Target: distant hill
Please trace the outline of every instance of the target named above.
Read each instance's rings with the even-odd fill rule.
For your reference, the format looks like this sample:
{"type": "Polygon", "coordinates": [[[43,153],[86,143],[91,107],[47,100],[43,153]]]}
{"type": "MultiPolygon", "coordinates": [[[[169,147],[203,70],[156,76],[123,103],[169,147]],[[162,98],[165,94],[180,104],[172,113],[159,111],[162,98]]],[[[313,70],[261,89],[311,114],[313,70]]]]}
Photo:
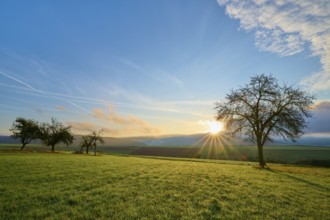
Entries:
{"type": "MultiPolygon", "coordinates": [[[[0,143],[11,144],[20,144],[20,142],[17,138],[17,140],[15,139],[10,136],[0,135],[0,143]]],[[[36,141],[31,141],[31,144],[39,144],[40,142],[40,140],[34,140],[36,141]]]]}
{"type": "MultiPolygon", "coordinates": [[[[147,144],[127,138],[121,138],[107,137],[103,137],[104,143],[99,146],[146,146],[147,144]]],[[[75,135],[75,139],[73,145],[79,145],[79,143],[81,139],[81,135],[75,135]]]]}
{"type": "MultiPolygon", "coordinates": [[[[204,145],[216,145],[219,141],[223,144],[240,145],[254,145],[254,143],[247,141],[242,138],[238,139],[233,139],[228,136],[224,134],[218,136],[218,139],[210,134],[204,133],[199,134],[185,135],[175,135],[153,136],[129,137],[121,138],[107,137],[103,137],[106,142],[100,146],[160,146],[158,147],[167,146],[196,146],[196,147],[204,145]]],[[[272,143],[267,144],[274,145],[294,145],[317,146],[330,146],[330,137],[303,137],[302,139],[295,143],[281,139],[277,139],[272,143]]],[[[19,140],[16,140],[9,136],[0,136],[0,143],[20,143],[19,140]]],[[[75,140],[73,145],[78,146],[82,135],[75,135],[75,140]]],[[[37,140],[30,143],[37,144],[41,141],[37,140]]]]}
{"type": "MultiPolygon", "coordinates": [[[[330,146],[330,137],[304,137],[296,143],[300,144],[298,145],[315,146],[330,146]]],[[[287,141],[286,143],[288,143],[287,141]]]]}
{"type": "MultiPolygon", "coordinates": [[[[212,135],[205,133],[199,133],[201,134],[183,135],[167,135],[155,137],[136,137],[124,138],[131,140],[143,143],[149,146],[200,146],[204,144],[211,144],[212,140],[212,135]]],[[[282,139],[276,139],[271,143],[266,143],[269,145],[294,145],[317,146],[330,146],[330,137],[304,137],[297,142],[286,141],[282,139]]],[[[233,139],[228,136],[224,134],[219,136],[219,140],[224,143],[235,145],[255,145],[255,143],[249,141],[243,138],[239,138],[233,139]]],[[[213,140],[217,140],[214,137],[213,140]]]]}
{"type": "MultiPolygon", "coordinates": [[[[130,138],[121,138],[107,137],[103,137],[105,143],[99,146],[146,146],[147,144],[129,139],[130,138]]],[[[17,140],[9,136],[0,136],[0,143],[13,144],[19,144],[20,142],[17,138],[17,140]]],[[[73,143],[74,146],[78,146],[81,139],[81,135],[75,135],[75,139],[73,143]]],[[[42,142],[39,140],[34,140],[36,141],[32,141],[31,144],[39,144],[42,142]]]]}
{"type": "Polygon", "coordinates": [[[141,142],[149,146],[193,146],[198,142],[205,137],[205,134],[194,134],[190,135],[166,135],[162,136],[144,137],[138,137],[126,138],[135,141],[141,142]]]}

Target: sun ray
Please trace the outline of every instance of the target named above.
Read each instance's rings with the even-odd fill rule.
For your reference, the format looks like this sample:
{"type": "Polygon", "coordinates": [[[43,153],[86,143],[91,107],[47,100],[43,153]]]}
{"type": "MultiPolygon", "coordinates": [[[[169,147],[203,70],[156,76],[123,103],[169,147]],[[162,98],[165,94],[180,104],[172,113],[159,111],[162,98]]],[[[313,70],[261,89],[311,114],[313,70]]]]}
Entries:
{"type": "Polygon", "coordinates": [[[193,144],[194,147],[198,147],[198,149],[195,154],[196,157],[212,159],[233,159],[231,160],[243,159],[244,161],[245,155],[243,152],[241,152],[240,148],[235,147],[235,138],[234,138],[229,134],[225,132],[219,132],[214,134],[210,132],[208,132],[193,144]]]}

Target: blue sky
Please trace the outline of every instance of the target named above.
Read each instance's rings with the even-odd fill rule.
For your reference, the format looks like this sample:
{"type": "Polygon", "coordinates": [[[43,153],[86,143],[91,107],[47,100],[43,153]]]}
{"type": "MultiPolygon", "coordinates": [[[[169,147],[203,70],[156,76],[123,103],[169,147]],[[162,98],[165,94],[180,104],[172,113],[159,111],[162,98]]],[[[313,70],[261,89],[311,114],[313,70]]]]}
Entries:
{"type": "Polygon", "coordinates": [[[131,0],[95,1],[0,1],[0,113],[0,134],[9,134],[8,130],[16,117],[21,116],[41,121],[50,121],[51,116],[66,124],[72,126],[75,133],[85,133],[92,129],[103,128],[107,136],[122,136],[199,133],[206,131],[205,122],[213,120],[215,115],[214,102],[222,100],[229,91],[247,83],[252,75],[272,73],[280,81],[310,90],[317,95],[316,116],[308,132],[328,135],[330,131],[328,126],[318,126],[317,120],[330,123],[329,115],[330,111],[330,54],[329,38],[330,4],[326,1],[294,1],[286,0],[269,2],[260,0],[253,1],[197,0],[192,1],[178,0],[147,0],[135,1],[131,0]]]}

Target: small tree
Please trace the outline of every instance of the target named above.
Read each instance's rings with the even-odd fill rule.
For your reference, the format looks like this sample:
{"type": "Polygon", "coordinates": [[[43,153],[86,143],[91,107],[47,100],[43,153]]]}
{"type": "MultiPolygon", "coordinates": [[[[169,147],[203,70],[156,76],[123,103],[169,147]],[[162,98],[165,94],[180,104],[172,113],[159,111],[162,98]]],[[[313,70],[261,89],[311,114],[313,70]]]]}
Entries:
{"type": "Polygon", "coordinates": [[[88,135],[84,136],[81,137],[80,147],[80,149],[81,147],[80,152],[83,152],[83,148],[86,148],[86,154],[90,153],[89,152],[89,148],[91,147],[92,141],[90,136],[88,135]]]}
{"type": "Polygon", "coordinates": [[[38,139],[38,135],[39,131],[38,122],[35,121],[30,119],[26,119],[22,117],[17,117],[14,123],[13,124],[11,129],[9,129],[13,134],[10,136],[16,139],[20,139],[21,144],[22,142],[21,150],[23,150],[25,146],[31,142],[33,140],[38,139]]]}
{"type": "Polygon", "coordinates": [[[40,138],[47,146],[51,146],[51,149],[53,153],[55,149],[56,145],[61,142],[67,144],[65,145],[69,145],[73,143],[74,138],[71,132],[71,127],[69,126],[66,127],[64,126],[54,118],[52,118],[51,123],[52,124],[46,123],[42,123],[39,129],[40,131],[40,138]]]}
{"type": "Polygon", "coordinates": [[[104,141],[102,137],[101,138],[102,130],[98,131],[93,131],[92,134],[84,136],[82,136],[82,140],[80,145],[81,147],[81,152],[83,148],[86,147],[86,154],[90,153],[89,152],[89,148],[94,148],[94,155],[95,157],[96,153],[97,142],[104,143],[104,141]]]}
{"type": "Polygon", "coordinates": [[[260,75],[252,77],[250,83],[239,89],[231,91],[226,97],[226,101],[216,103],[217,119],[225,123],[225,128],[234,134],[238,132],[242,133],[257,143],[259,164],[263,169],[266,165],[263,154],[263,147],[266,141],[273,141],[272,137],[281,136],[285,139],[289,139],[295,142],[303,133],[303,128],[307,127],[305,117],[311,117],[311,107],[315,98],[311,95],[299,89],[295,89],[291,86],[284,85],[280,86],[277,81],[273,76],[260,75]]]}
{"type": "Polygon", "coordinates": [[[93,131],[92,135],[93,139],[92,147],[94,148],[94,156],[96,156],[97,141],[98,142],[101,144],[105,143],[104,142],[103,138],[101,137],[102,131],[101,129],[100,131],[96,132],[97,131],[93,131]]]}

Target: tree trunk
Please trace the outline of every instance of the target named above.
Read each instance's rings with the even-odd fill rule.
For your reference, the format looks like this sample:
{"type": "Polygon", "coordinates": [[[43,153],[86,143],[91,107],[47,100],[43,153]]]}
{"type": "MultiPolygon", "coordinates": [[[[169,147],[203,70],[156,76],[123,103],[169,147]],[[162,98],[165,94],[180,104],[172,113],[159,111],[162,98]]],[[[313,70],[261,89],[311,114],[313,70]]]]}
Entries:
{"type": "Polygon", "coordinates": [[[86,146],[86,154],[90,153],[89,152],[89,146],[86,146]]]}
{"type": "Polygon", "coordinates": [[[23,150],[26,144],[24,142],[21,148],[21,150],[23,150]]]}
{"type": "Polygon", "coordinates": [[[94,146],[94,156],[96,156],[96,146],[94,146]]]}
{"type": "Polygon", "coordinates": [[[53,145],[51,146],[52,152],[54,152],[55,146],[56,145],[53,145]]]}
{"type": "Polygon", "coordinates": [[[266,162],[265,164],[263,153],[263,144],[262,146],[259,142],[258,145],[258,152],[259,166],[263,168],[265,168],[266,162]]]}

